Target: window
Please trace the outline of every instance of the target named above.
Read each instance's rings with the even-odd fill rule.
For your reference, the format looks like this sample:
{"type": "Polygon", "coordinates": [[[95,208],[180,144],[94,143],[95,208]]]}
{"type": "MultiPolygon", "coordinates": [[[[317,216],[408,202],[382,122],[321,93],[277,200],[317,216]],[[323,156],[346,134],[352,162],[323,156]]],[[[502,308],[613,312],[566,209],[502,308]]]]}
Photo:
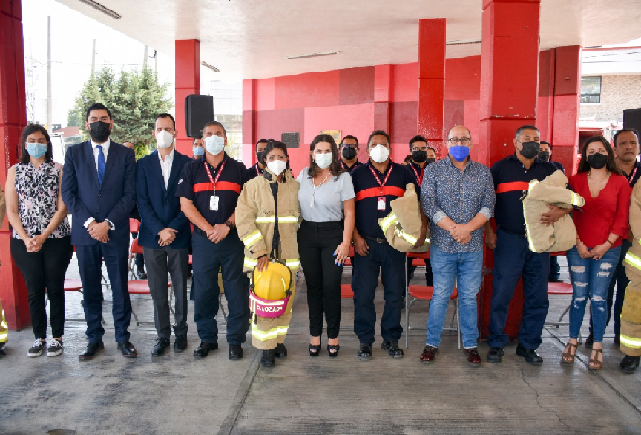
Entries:
{"type": "Polygon", "coordinates": [[[581,84],[581,92],[580,103],[600,103],[601,86],[602,76],[590,76],[588,77],[582,77],[581,84]]]}

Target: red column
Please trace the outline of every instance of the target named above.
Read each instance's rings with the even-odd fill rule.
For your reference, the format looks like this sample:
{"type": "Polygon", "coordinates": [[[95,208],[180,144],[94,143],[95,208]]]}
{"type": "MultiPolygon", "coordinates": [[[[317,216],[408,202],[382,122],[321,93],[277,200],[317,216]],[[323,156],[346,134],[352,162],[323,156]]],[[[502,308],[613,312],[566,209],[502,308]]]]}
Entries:
{"type": "MultiPolygon", "coordinates": [[[[481,134],[479,140],[479,161],[489,165],[515,152],[513,140],[517,128],[523,124],[535,124],[538,93],[539,34],[540,0],[484,0],[482,18],[481,73],[481,134]]],[[[484,276],[483,286],[480,293],[480,320],[479,325],[481,336],[485,338],[489,332],[490,305],[492,293],[492,274],[484,276]]],[[[521,283],[516,289],[508,315],[505,331],[512,338],[516,336],[521,322],[523,299],[521,283]]],[[[485,261],[485,269],[490,270],[493,266],[492,251],[486,250],[485,261]]]]}
{"type": "Polygon", "coordinates": [[[256,163],[255,149],[254,147],[259,138],[256,135],[256,123],[257,107],[256,103],[257,79],[245,79],[243,82],[243,119],[242,123],[243,143],[243,149],[242,153],[243,161],[247,167],[256,163]]]}
{"type": "Polygon", "coordinates": [[[445,153],[443,145],[444,101],[446,39],[446,19],[420,19],[419,24],[419,44],[418,61],[419,75],[418,86],[419,90],[418,97],[418,133],[426,137],[428,145],[434,147],[442,157],[445,153]]]}
{"type": "Polygon", "coordinates": [[[581,46],[566,46],[555,48],[556,57],[555,82],[554,91],[552,125],[552,136],[549,142],[553,144],[553,152],[552,159],[562,163],[568,176],[575,173],[577,169],[577,159],[579,130],[578,126],[580,102],[581,70],[581,46]]]}
{"type": "Polygon", "coordinates": [[[185,96],[192,94],[200,94],[200,41],[195,39],[189,40],[175,40],[175,113],[176,127],[178,134],[176,141],[176,149],[180,152],[186,155],[193,156],[192,146],[194,140],[186,136],[185,119],[185,96]]]}
{"type": "Polygon", "coordinates": [[[392,136],[392,142],[394,139],[393,132],[390,131],[390,103],[391,99],[393,70],[391,64],[387,64],[383,65],[375,65],[375,72],[374,107],[374,130],[383,130],[392,136]]]}
{"type": "MultiPolygon", "coordinates": [[[[0,182],[4,187],[8,168],[18,161],[19,144],[21,133],[27,122],[26,115],[23,32],[21,20],[21,0],[0,0],[0,153],[3,163],[0,167],[0,182]]],[[[30,324],[30,317],[27,293],[22,276],[10,256],[9,243],[11,234],[6,218],[0,230],[0,299],[4,309],[9,329],[21,329],[30,324]]]]}

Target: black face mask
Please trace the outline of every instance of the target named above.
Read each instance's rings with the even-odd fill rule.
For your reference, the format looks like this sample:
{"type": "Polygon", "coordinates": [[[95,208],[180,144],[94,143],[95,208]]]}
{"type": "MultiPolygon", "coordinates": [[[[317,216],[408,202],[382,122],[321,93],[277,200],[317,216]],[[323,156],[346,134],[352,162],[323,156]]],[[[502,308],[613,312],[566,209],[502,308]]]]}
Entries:
{"type": "Polygon", "coordinates": [[[94,141],[99,142],[105,142],[109,138],[110,132],[110,124],[102,121],[97,121],[89,124],[90,130],[90,136],[94,141]]]}
{"type": "Polygon", "coordinates": [[[435,162],[437,160],[434,158],[427,158],[426,160],[426,164],[428,164],[428,165],[435,162]]]}
{"type": "Polygon", "coordinates": [[[540,146],[538,142],[532,141],[528,141],[530,142],[523,142],[521,152],[520,150],[521,155],[527,159],[532,159],[536,157],[538,155],[540,146]]]}
{"type": "Polygon", "coordinates": [[[422,150],[414,150],[416,151],[412,151],[412,159],[414,162],[421,163],[425,162],[427,159],[427,152],[422,150]]]}
{"type": "Polygon", "coordinates": [[[594,169],[600,169],[604,167],[607,163],[608,159],[608,156],[603,154],[597,153],[594,154],[589,156],[588,155],[587,161],[590,167],[594,169]]]}
{"type": "Polygon", "coordinates": [[[550,152],[548,151],[540,151],[538,154],[539,159],[548,162],[550,157],[550,152]]]}
{"type": "Polygon", "coordinates": [[[354,159],[356,156],[356,149],[351,147],[344,147],[342,151],[342,155],[344,159],[350,160],[354,159]]]}
{"type": "Polygon", "coordinates": [[[265,164],[264,160],[266,155],[265,151],[259,151],[261,152],[256,152],[257,162],[264,165],[265,164]]]}

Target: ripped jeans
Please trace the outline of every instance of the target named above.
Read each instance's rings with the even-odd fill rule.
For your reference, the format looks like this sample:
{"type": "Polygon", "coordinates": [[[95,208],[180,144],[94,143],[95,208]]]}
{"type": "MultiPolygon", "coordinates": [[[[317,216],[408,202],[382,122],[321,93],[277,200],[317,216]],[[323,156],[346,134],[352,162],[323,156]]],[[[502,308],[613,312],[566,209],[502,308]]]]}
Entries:
{"type": "Polygon", "coordinates": [[[573,289],[572,303],[569,314],[569,336],[572,340],[578,338],[585,312],[585,308],[588,297],[590,298],[593,327],[594,342],[602,342],[607,320],[607,306],[608,288],[618,261],[621,247],[618,246],[607,251],[600,260],[588,259],[581,258],[575,246],[567,252],[567,257],[573,289]]]}

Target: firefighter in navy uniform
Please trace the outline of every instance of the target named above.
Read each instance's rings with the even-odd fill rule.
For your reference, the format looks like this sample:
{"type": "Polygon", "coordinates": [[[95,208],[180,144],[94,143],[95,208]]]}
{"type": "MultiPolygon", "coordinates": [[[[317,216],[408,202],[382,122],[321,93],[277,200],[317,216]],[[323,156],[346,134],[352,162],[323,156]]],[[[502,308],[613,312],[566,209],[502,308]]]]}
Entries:
{"type": "Polygon", "coordinates": [[[363,165],[358,160],[358,153],[359,149],[358,140],[355,136],[347,135],[342,140],[339,145],[339,149],[341,156],[341,162],[340,160],[341,167],[344,171],[349,173],[358,167],[363,165]]]}
{"type": "Polygon", "coordinates": [[[227,142],[225,127],[220,123],[214,121],[206,123],[203,132],[206,153],[203,159],[197,159],[184,166],[175,195],[181,198],[181,209],[194,226],[192,239],[193,261],[193,272],[196,290],[194,294],[194,317],[201,343],[194,353],[194,357],[206,357],[210,350],[218,349],[216,316],[219,308],[218,272],[222,271],[223,285],[229,309],[226,338],[229,345],[229,360],[235,360],[243,358],[242,343],[246,341],[249,319],[248,279],[243,273],[243,245],[238,236],[235,225],[235,209],[242,187],[246,180],[247,171],[244,165],[229,157],[223,150],[227,142]]]}
{"type": "Polygon", "coordinates": [[[267,145],[267,143],[273,141],[273,139],[261,139],[256,143],[255,150],[257,163],[247,169],[247,179],[249,180],[262,175],[265,169],[264,156],[264,151],[267,145]]]}
{"type": "MultiPolygon", "coordinates": [[[[355,227],[353,239],[356,254],[354,258],[352,284],[355,308],[354,330],[360,341],[358,356],[361,361],[371,359],[375,332],[376,315],[374,299],[380,269],[385,270],[381,277],[384,289],[385,308],[381,320],[382,349],[387,350],[392,358],[403,358],[404,352],[397,346],[403,330],[401,323],[402,297],[405,291],[406,254],[395,249],[389,245],[381,228],[378,223],[378,219],[386,217],[391,211],[391,201],[404,195],[407,184],[413,183],[417,192],[419,188],[406,166],[392,162],[390,158],[390,139],[388,134],[383,131],[373,131],[368,140],[369,162],[351,172],[355,195],[355,227]]],[[[415,246],[423,246],[427,229],[427,218],[422,215],[421,235],[415,246]]]]}

